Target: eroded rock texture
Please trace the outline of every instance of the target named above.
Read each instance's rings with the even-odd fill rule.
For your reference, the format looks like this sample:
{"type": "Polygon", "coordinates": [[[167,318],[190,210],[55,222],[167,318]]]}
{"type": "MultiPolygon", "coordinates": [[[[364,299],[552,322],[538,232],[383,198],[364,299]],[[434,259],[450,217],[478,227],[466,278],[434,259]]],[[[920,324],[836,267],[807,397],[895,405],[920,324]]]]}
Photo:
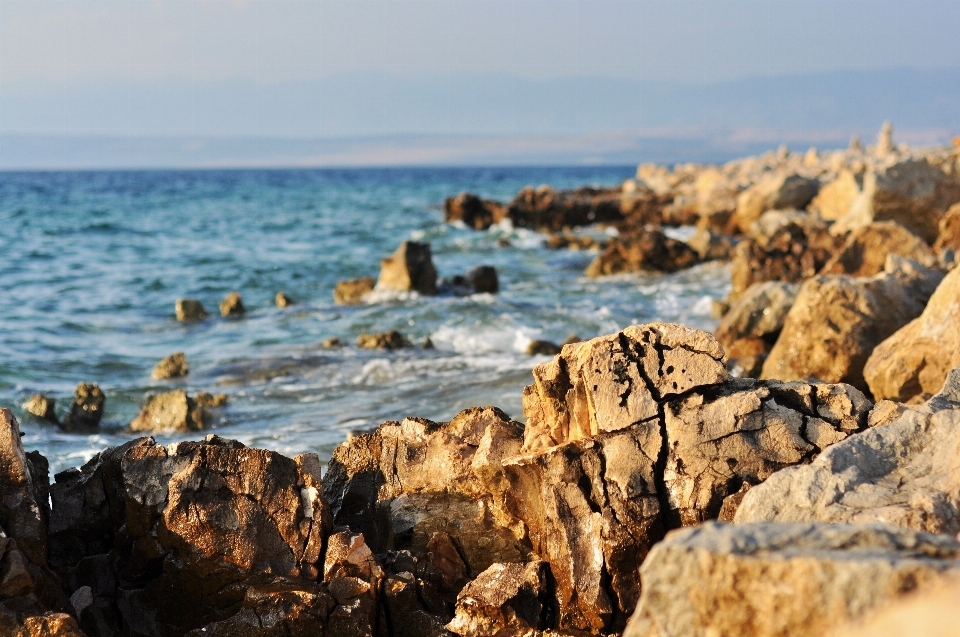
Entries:
{"type": "Polygon", "coordinates": [[[769,210],[792,209],[804,209],[816,195],[819,189],[819,181],[794,174],[779,174],[767,177],[748,188],[738,196],[734,218],[737,224],[744,231],[765,212],[769,210]]]}
{"type": "Polygon", "coordinates": [[[587,276],[596,277],[626,272],[673,272],[693,266],[699,261],[699,255],[689,246],[683,242],[667,237],[660,229],[647,227],[611,239],[604,251],[591,262],[586,271],[587,276]]]}
{"type": "Polygon", "coordinates": [[[846,274],[859,277],[872,276],[883,271],[888,255],[893,254],[917,261],[928,267],[937,265],[937,257],[925,241],[898,223],[891,221],[878,221],[856,229],[850,233],[844,244],[830,260],[823,267],[819,274],[846,274]]]}
{"type": "Polygon", "coordinates": [[[960,573],[960,545],[954,537],[922,533],[881,525],[767,524],[732,525],[714,522],[674,532],[653,549],[641,570],[643,593],[623,637],[820,637],[843,623],[883,606],[923,584],[960,573]]]}
{"type": "Polygon", "coordinates": [[[739,364],[743,376],[754,376],[760,372],[763,361],[779,336],[786,318],[795,301],[801,284],[767,281],[752,285],[726,313],[714,333],[730,359],[736,359],[737,363],[730,362],[729,368],[734,369],[739,364]]]}
{"type": "Polygon", "coordinates": [[[556,231],[568,227],[586,225],[594,223],[619,221],[624,217],[621,208],[621,193],[619,189],[601,189],[585,187],[570,191],[558,191],[546,186],[541,186],[535,189],[530,187],[522,189],[513,200],[508,204],[506,214],[515,226],[532,228],[549,231],[556,231]]]}
{"type": "Polygon", "coordinates": [[[781,334],[763,366],[761,378],[796,380],[812,377],[828,382],[846,382],[864,391],[868,389],[863,376],[863,366],[875,347],[921,313],[943,276],[940,272],[895,255],[888,255],[885,272],[869,278],[857,278],[840,275],[818,276],[804,283],[792,308],[786,318],[781,334]]]}
{"type": "Polygon", "coordinates": [[[381,270],[376,285],[378,289],[397,291],[414,291],[426,295],[435,295],[437,291],[437,274],[432,259],[430,245],[426,243],[420,243],[409,241],[404,241],[391,256],[381,261],[381,270]]]}
{"type": "Polygon", "coordinates": [[[462,637],[492,637],[498,635],[517,635],[551,626],[552,596],[549,585],[549,568],[544,562],[533,561],[528,563],[493,564],[463,589],[458,597],[456,615],[447,627],[462,637]]]}
{"type": "Polygon", "coordinates": [[[960,368],[950,372],[942,391],[922,406],[915,409],[887,402],[879,403],[873,412],[883,424],[853,436],[831,447],[808,465],[786,469],[771,476],[766,482],[747,493],[736,515],[736,522],[785,521],[817,521],[831,523],[853,523],[880,522],[922,531],[956,535],[960,530],[960,474],[956,468],[960,439],[960,368]]]}
{"type": "Polygon", "coordinates": [[[444,221],[449,222],[460,221],[470,228],[478,230],[486,230],[491,225],[502,221],[506,216],[506,207],[496,201],[484,200],[472,193],[464,192],[454,197],[448,197],[444,203],[444,221]]]}

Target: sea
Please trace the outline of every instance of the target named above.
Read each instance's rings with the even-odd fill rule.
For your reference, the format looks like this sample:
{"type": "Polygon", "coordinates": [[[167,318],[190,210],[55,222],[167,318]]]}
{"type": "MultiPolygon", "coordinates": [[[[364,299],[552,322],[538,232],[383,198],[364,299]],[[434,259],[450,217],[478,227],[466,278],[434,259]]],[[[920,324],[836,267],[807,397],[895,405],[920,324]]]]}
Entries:
{"type": "MultiPolygon", "coordinates": [[[[289,455],[316,451],[324,462],[350,434],[413,415],[444,422],[466,407],[495,405],[522,423],[521,395],[534,366],[550,358],[525,354],[531,339],[561,342],[574,335],[584,340],[634,324],[666,320],[712,331],[711,300],[729,292],[729,269],[723,264],[705,264],[673,275],[631,274],[591,280],[582,273],[596,253],[546,248],[543,234],[502,223],[482,232],[443,222],[444,198],[468,190],[490,199],[509,200],[524,186],[546,184],[555,188],[616,185],[634,174],[635,166],[562,167],[0,172],[0,406],[11,408],[21,424],[25,448],[45,454],[54,473],[84,463],[99,451],[135,438],[128,426],[150,395],[181,388],[227,394],[227,406],[214,410],[209,432],[155,435],[164,444],[212,433],[289,455]],[[494,265],[500,278],[500,294],[385,295],[357,306],[336,306],[332,292],[338,280],[378,274],[380,263],[404,240],[430,242],[438,275],[449,278],[478,265],[494,265]],[[62,419],[78,382],[97,382],[106,395],[105,412],[97,434],[67,433],[24,412],[23,404],[35,392],[54,397],[62,419]],[[393,351],[358,349],[358,334],[398,329],[416,346],[393,351]],[[151,370],[165,355],[185,351],[190,374],[178,380],[152,381],[151,370]],[[201,299],[211,317],[185,325],[174,318],[177,298],[201,299]],[[235,290],[248,310],[242,319],[220,318],[218,302],[235,290]],[[273,304],[276,292],[283,291],[297,303],[283,310],[273,304]],[[326,348],[323,341],[336,337],[343,346],[326,348]],[[418,347],[428,336],[434,349],[418,347]]],[[[616,234],[611,228],[578,229],[598,237],[616,234]]],[[[683,239],[691,228],[669,230],[683,239]]]]}

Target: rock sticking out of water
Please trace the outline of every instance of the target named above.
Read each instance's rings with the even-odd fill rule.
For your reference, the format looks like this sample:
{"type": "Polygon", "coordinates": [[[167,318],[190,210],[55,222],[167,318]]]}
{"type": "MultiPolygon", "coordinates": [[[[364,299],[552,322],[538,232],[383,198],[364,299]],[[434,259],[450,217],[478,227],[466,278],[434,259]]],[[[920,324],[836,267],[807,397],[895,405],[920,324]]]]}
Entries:
{"type": "Polygon", "coordinates": [[[357,346],[364,349],[382,349],[391,350],[403,348],[409,346],[409,342],[400,332],[393,330],[381,333],[362,334],[358,337],[357,346]]]}
{"type": "Polygon", "coordinates": [[[401,292],[414,291],[424,295],[435,295],[437,291],[437,273],[432,261],[430,245],[426,243],[420,243],[409,241],[404,241],[391,256],[382,261],[380,274],[376,285],[377,289],[401,292]]]}
{"type": "Polygon", "coordinates": [[[230,292],[221,302],[219,308],[222,317],[237,318],[243,316],[246,310],[243,304],[241,295],[236,292],[230,292]]]}
{"type": "Polygon", "coordinates": [[[373,291],[376,283],[374,277],[362,277],[362,278],[346,280],[338,282],[334,291],[334,299],[337,304],[344,305],[351,305],[361,303],[366,295],[373,291]]]}
{"type": "Polygon", "coordinates": [[[62,424],[63,429],[72,432],[89,432],[97,429],[104,413],[105,395],[98,385],[94,383],[79,383],[76,387],[73,400],[70,405],[68,414],[62,424]]]}
{"type": "Polygon", "coordinates": [[[189,373],[185,352],[175,352],[162,360],[156,365],[152,371],[151,377],[155,380],[160,380],[183,377],[189,373]]]}
{"type": "MultiPolygon", "coordinates": [[[[138,415],[130,424],[130,430],[136,432],[166,433],[196,431],[204,429],[209,419],[204,407],[188,396],[185,390],[176,390],[151,397],[138,415]]],[[[210,396],[211,402],[216,402],[216,397],[210,396]]]]}
{"type": "Polygon", "coordinates": [[[200,301],[192,299],[177,299],[175,306],[175,312],[177,320],[183,322],[191,322],[205,319],[208,315],[203,305],[200,301]]]}
{"type": "Polygon", "coordinates": [[[285,292],[281,291],[276,293],[275,300],[275,305],[279,308],[283,309],[291,306],[295,304],[292,298],[288,296],[285,292]]]}
{"type": "Polygon", "coordinates": [[[27,402],[23,406],[26,412],[35,417],[57,425],[58,421],[55,411],[55,399],[41,394],[37,394],[30,397],[27,402]]]}

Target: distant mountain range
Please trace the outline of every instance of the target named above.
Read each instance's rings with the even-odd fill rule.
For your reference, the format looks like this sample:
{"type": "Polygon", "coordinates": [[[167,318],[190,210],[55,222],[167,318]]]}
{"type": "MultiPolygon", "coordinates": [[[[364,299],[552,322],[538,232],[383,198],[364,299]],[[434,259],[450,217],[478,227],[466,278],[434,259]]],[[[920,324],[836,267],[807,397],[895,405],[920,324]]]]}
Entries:
{"type": "Polygon", "coordinates": [[[320,166],[339,156],[341,163],[538,163],[619,162],[642,155],[656,161],[720,160],[734,154],[777,145],[780,141],[825,146],[844,145],[854,132],[872,138],[882,121],[892,119],[898,139],[917,144],[941,142],[960,132],[960,68],[925,71],[904,69],[753,78],[701,85],[608,78],[572,78],[533,80],[497,75],[413,76],[345,75],[309,82],[266,85],[238,80],[208,83],[182,81],[65,83],[4,82],[0,90],[0,167],[48,165],[58,154],[62,165],[111,162],[99,153],[110,152],[117,165],[152,164],[162,149],[206,147],[203,155],[174,149],[166,161],[180,164],[176,157],[209,165],[289,163],[320,166]]]}

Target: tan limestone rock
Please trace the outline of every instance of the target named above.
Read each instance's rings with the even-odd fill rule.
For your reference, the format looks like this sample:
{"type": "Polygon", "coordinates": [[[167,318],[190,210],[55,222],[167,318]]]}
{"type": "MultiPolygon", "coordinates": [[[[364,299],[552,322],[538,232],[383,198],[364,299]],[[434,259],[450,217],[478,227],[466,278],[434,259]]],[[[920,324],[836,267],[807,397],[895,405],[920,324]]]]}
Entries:
{"type": "Polygon", "coordinates": [[[844,217],[850,210],[854,202],[861,193],[862,179],[849,170],[841,170],[835,179],[822,187],[817,195],[809,204],[809,210],[823,219],[833,221],[844,217]]]}
{"type": "Polygon", "coordinates": [[[34,417],[57,424],[58,420],[55,412],[55,399],[42,394],[37,394],[30,397],[24,405],[25,411],[34,417]]]}
{"type": "Polygon", "coordinates": [[[855,229],[848,236],[845,243],[823,267],[818,274],[844,274],[860,277],[872,276],[883,271],[887,256],[893,254],[916,261],[928,267],[937,266],[937,257],[924,240],[894,221],[879,221],[855,229]]]}
{"type": "Polygon", "coordinates": [[[950,207],[941,219],[939,225],[938,236],[934,245],[935,252],[939,253],[945,250],[953,250],[960,253],[960,202],[950,207]]]}
{"type": "Polygon", "coordinates": [[[372,292],[375,286],[376,282],[373,277],[362,277],[362,278],[339,281],[336,286],[334,292],[334,299],[337,304],[344,305],[358,304],[362,302],[365,296],[372,292]]]}
{"type": "Polygon", "coordinates": [[[205,319],[208,315],[204,308],[203,304],[197,300],[184,298],[176,300],[175,308],[175,312],[177,320],[183,322],[188,322],[197,321],[205,319]]]}
{"type": "Polygon", "coordinates": [[[188,375],[188,366],[185,354],[184,352],[176,352],[166,357],[157,364],[152,371],[151,377],[155,380],[159,380],[182,377],[188,375]]]}
{"type": "Polygon", "coordinates": [[[240,294],[236,292],[230,292],[221,302],[219,308],[222,317],[239,317],[245,314],[246,310],[242,301],[242,298],[240,294]]]}
{"type": "Polygon", "coordinates": [[[175,390],[153,396],[149,399],[138,415],[130,424],[130,430],[134,432],[143,432],[164,433],[198,431],[204,429],[207,423],[208,417],[204,409],[188,396],[186,390],[175,390]]]}
{"type": "Polygon", "coordinates": [[[864,366],[864,377],[876,399],[889,399],[904,402],[916,396],[932,395],[941,388],[950,370],[960,366],[960,268],[956,268],[946,275],[929,300],[922,314],[882,342],[875,348],[864,366]]]}
{"type": "Polygon", "coordinates": [[[767,177],[753,185],[738,196],[736,210],[734,217],[735,223],[744,231],[766,211],[784,209],[804,209],[818,192],[820,182],[795,174],[779,174],[767,177]]]}
{"type": "Polygon", "coordinates": [[[404,241],[391,256],[381,261],[381,270],[376,286],[379,289],[395,291],[415,291],[424,295],[435,295],[437,291],[437,274],[432,261],[430,244],[404,241]]]}

